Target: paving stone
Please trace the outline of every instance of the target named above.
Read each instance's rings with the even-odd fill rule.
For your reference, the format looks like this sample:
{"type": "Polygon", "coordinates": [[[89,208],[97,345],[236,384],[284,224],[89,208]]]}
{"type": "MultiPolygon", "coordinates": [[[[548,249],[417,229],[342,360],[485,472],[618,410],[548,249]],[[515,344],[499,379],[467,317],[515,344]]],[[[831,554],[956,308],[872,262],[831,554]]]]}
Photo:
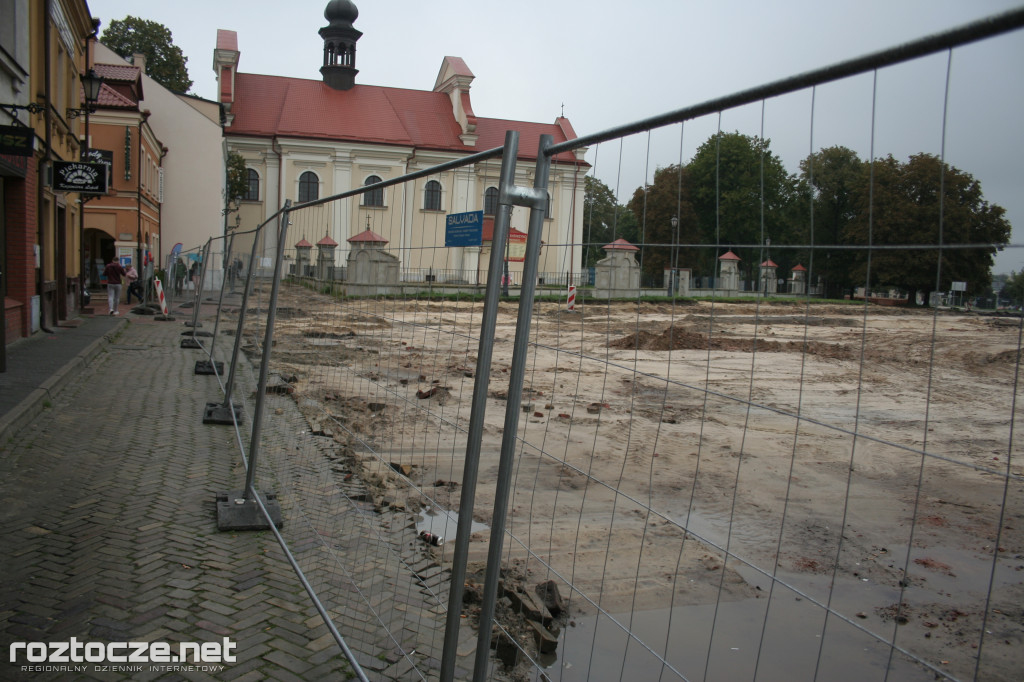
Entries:
{"type": "MultiPolygon", "coordinates": [[[[49,641],[75,637],[143,641],[218,641],[227,635],[236,643],[239,662],[215,677],[226,681],[344,679],[352,672],[270,533],[219,533],[216,529],[215,494],[245,480],[233,432],[202,425],[198,412],[215,394],[215,384],[193,376],[195,354],[176,348],[182,327],[138,320],[126,327],[117,344],[138,350],[110,349],[82,367],[55,398],[55,407],[24,429],[25,437],[0,447],[0,483],[5,499],[18,501],[5,510],[0,559],[0,651],[14,641],[49,641]],[[124,390],[117,414],[93,396],[100,382],[113,382],[124,390]],[[123,439],[124,424],[145,424],[145,437],[131,437],[131,447],[111,449],[109,444],[123,439]]],[[[409,514],[380,515],[378,529],[365,526],[373,504],[356,501],[366,493],[358,479],[346,484],[347,498],[332,489],[315,501],[332,507],[313,512],[331,520],[329,527],[315,529],[287,521],[284,530],[292,551],[331,603],[328,607],[349,646],[381,665],[390,665],[392,678],[375,673],[373,679],[431,678],[444,626],[444,609],[432,614],[437,600],[419,593],[424,584],[445,595],[447,576],[416,542],[409,514]],[[432,645],[414,670],[409,661],[380,661],[395,648],[388,629],[402,642],[421,647],[418,638],[432,645]],[[379,618],[368,610],[365,597],[380,607],[379,618]]],[[[306,428],[291,397],[271,397],[268,434],[280,450],[306,428]]],[[[319,493],[337,452],[318,441],[319,451],[304,443],[312,458],[296,471],[299,494],[319,493]]],[[[155,674],[132,679],[213,679],[203,674],[155,674]]],[[[258,486],[274,487],[273,473],[260,475],[258,486]]],[[[245,363],[239,382],[251,382],[254,370],[245,363]]],[[[5,663],[0,663],[0,679],[7,679],[5,663]]]]}

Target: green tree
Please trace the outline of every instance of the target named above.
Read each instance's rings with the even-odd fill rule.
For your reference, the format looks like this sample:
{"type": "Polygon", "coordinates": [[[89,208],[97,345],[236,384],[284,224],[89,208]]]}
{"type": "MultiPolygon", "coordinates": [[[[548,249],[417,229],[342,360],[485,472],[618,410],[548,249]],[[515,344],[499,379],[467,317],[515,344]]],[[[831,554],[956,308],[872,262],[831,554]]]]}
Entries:
{"type": "Polygon", "coordinates": [[[1008,299],[1017,304],[1024,302],[1024,271],[1020,272],[1011,271],[1008,277],[1004,275],[1001,277],[1006,277],[1005,282],[1000,293],[1000,297],[1008,299]]]}
{"type": "Polygon", "coordinates": [[[636,220],[632,213],[618,203],[611,188],[595,177],[587,176],[585,180],[584,194],[583,261],[584,267],[591,267],[606,255],[601,248],[621,237],[634,243],[636,239],[636,220]]]}
{"type": "Polygon", "coordinates": [[[704,275],[715,274],[719,249],[732,248],[743,260],[747,278],[756,277],[756,268],[763,253],[762,249],[737,249],[736,245],[762,245],[766,238],[778,245],[804,243],[805,226],[800,204],[797,200],[800,196],[797,178],[787,172],[780,158],[770,151],[770,140],[735,132],[715,134],[699,147],[688,167],[691,199],[703,243],[722,247],[701,250],[701,270],[704,275]]]}
{"type": "Polygon", "coordinates": [[[162,24],[129,15],[122,20],[112,20],[101,36],[99,41],[124,58],[129,59],[136,53],[145,55],[147,74],[163,86],[174,92],[186,93],[192,86],[193,82],[189,77],[187,67],[188,58],[184,56],[181,49],[173,44],[171,31],[162,24]]]}
{"type": "Polygon", "coordinates": [[[675,264],[682,268],[693,268],[697,262],[700,250],[692,245],[701,243],[697,217],[690,199],[689,169],[676,164],[656,170],[652,184],[635,191],[628,205],[629,210],[642,221],[643,231],[642,239],[636,243],[644,245],[642,256],[643,273],[649,281],[660,282],[665,270],[675,264]],[[673,228],[672,217],[677,217],[678,223],[673,228]],[[681,247],[683,243],[691,246],[681,247]]]}
{"type": "MultiPolygon", "coordinates": [[[[812,276],[819,272],[825,280],[827,297],[838,297],[852,287],[862,283],[853,281],[853,254],[848,250],[826,248],[829,246],[844,246],[846,230],[857,216],[857,193],[863,185],[867,165],[852,150],[841,145],[822,149],[800,162],[802,180],[810,189],[813,206],[813,243],[824,248],[815,251],[812,276]]],[[[812,263],[809,258],[805,266],[812,263]]]]}
{"type": "Polygon", "coordinates": [[[905,165],[890,155],[873,163],[872,179],[865,175],[858,193],[857,215],[847,228],[846,238],[849,243],[864,246],[901,246],[897,249],[863,249],[855,252],[853,274],[856,279],[871,286],[892,286],[924,293],[926,301],[931,290],[949,291],[952,281],[967,281],[969,294],[987,291],[991,282],[991,270],[995,254],[1007,244],[1011,233],[1004,209],[985,200],[980,183],[968,173],[943,163],[938,157],[924,153],[911,156],[905,165]]]}
{"type": "Polygon", "coordinates": [[[244,157],[236,151],[230,151],[226,161],[226,179],[227,203],[236,202],[238,199],[247,195],[248,191],[248,170],[245,163],[244,157]]]}

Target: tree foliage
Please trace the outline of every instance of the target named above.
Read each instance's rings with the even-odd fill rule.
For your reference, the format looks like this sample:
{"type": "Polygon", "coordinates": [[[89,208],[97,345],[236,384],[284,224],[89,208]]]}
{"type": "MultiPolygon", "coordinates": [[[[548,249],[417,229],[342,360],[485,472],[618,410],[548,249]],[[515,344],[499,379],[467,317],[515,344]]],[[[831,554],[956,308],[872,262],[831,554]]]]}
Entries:
{"type": "Polygon", "coordinates": [[[602,249],[606,245],[620,238],[636,242],[636,220],[632,213],[618,203],[611,188],[598,179],[588,175],[585,179],[584,196],[584,208],[583,263],[584,267],[591,267],[606,255],[602,249]]]}
{"type": "Polygon", "coordinates": [[[186,93],[192,86],[193,82],[189,77],[187,67],[188,58],[184,56],[182,50],[173,44],[171,31],[162,24],[129,15],[122,20],[112,20],[101,36],[99,41],[127,60],[137,53],[145,56],[147,74],[163,86],[174,92],[186,93]]]}
{"type": "Polygon", "coordinates": [[[1012,271],[1007,277],[1000,293],[1000,298],[1005,298],[1018,305],[1024,302],[1024,271],[1020,272],[1012,271]]]}
{"type": "Polygon", "coordinates": [[[827,247],[846,245],[845,236],[851,224],[858,215],[858,194],[863,190],[868,166],[852,150],[841,145],[822,149],[800,162],[801,179],[809,187],[813,208],[813,220],[809,225],[814,230],[813,239],[808,233],[808,242],[825,248],[817,250],[813,261],[809,256],[804,265],[812,264],[814,273],[820,273],[826,285],[828,297],[838,297],[864,281],[856,282],[853,277],[853,255],[851,251],[827,247]]]}
{"type": "Polygon", "coordinates": [[[980,183],[968,173],[943,163],[937,156],[922,153],[910,157],[906,164],[890,156],[875,161],[870,176],[862,177],[855,216],[846,229],[846,241],[852,245],[880,247],[896,246],[900,249],[863,249],[854,251],[853,278],[872,286],[894,286],[910,291],[948,291],[953,281],[967,282],[969,292],[988,291],[995,254],[1008,242],[1011,232],[1004,209],[985,200],[980,183]]]}
{"type": "MultiPolygon", "coordinates": [[[[797,200],[800,196],[798,179],[788,173],[780,158],[770,151],[770,140],[735,132],[715,134],[701,145],[688,166],[690,195],[703,243],[730,248],[743,259],[748,278],[756,275],[756,267],[763,255],[760,245],[757,250],[736,248],[740,244],[763,245],[768,238],[775,244],[804,243],[804,221],[797,200]]],[[[700,264],[705,275],[713,273],[719,253],[705,249],[700,264]]]]}
{"type": "Polygon", "coordinates": [[[243,156],[237,152],[231,150],[228,154],[226,162],[226,182],[227,202],[237,202],[241,197],[245,197],[248,192],[248,171],[243,156]]]}
{"type": "Polygon", "coordinates": [[[689,169],[678,165],[672,165],[667,167],[656,169],[652,184],[636,189],[628,205],[629,211],[639,219],[643,227],[639,243],[646,245],[642,253],[643,273],[657,281],[663,271],[674,265],[681,268],[693,268],[700,250],[692,246],[679,246],[699,244],[701,239],[696,214],[690,199],[689,169]],[[673,228],[672,217],[679,219],[677,225],[673,228]]]}

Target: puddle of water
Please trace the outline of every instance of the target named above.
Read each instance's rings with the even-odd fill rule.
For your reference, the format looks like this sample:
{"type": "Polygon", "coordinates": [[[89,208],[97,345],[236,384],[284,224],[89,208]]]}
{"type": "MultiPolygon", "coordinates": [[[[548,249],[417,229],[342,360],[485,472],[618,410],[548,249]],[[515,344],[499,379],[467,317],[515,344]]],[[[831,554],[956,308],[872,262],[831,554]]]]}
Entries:
{"type": "MultiPolygon", "coordinates": [[[[769,600],[751,599],[718,604],[717,613],[713,604],[654,610],[616,616],[617,624],[605,615],[576,618],[576,627],[567,627],[562,634],[557,657],[545,672],[550,680],[562,682],[600,682],[604,680],[703,680],[707,681],[825,679],[843,682],[883,681],[889,660],[889,648],[833,617],[824,629],[822,609],[788,595],[769,600]],[[623,627],[631,628],[635,639],[625,633],[623,627]]],[[[914,682],[934,679],[934,675],[895,656],[888,678],[914,682]]]]}
{"type": "MultiPolygon", "coordinates": [[[[459,513],[454,511],[446,511],[433,508],[429,508],[420,512],[416,524],[417,534],[425,531],[443,538],[445,543],[454,542],[457,532],[459,513]]],[[[489,526],[483,523],[473,521],[471,525],[471,534],[482,531],[488,530],[489,526]]]]}

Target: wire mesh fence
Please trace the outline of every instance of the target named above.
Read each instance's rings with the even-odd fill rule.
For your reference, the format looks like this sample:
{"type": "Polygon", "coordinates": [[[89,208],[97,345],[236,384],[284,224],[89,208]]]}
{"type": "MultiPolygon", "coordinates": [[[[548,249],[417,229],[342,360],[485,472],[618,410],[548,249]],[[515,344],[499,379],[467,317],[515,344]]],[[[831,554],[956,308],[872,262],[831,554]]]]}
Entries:
{"type": "Polygon", "coordinates": [[[225,338],[201,344],[211,358],[227,358],[221,402],[250,466],[245,491],[281,507],[281,543],[361,679],[731,680],[736,679],[1016,679],[1022,666],[1021,469],[1015,436],[1022,318],[966,310],[965,299],[981,299],[976,270],[1010,240],[990,204],[968,191],[955,113],[977,84],[957,83],[954,63],[1020,33],[991,37],[1021,25],[1019,11],[1008,20],[794,79],[557,146],[541,138],[535,154],[510,133],[505,148],[393,179],[376,186],[285,209],[254,232],[231,235],[185,255],[200,266],[192,283],[196,320],[225,338]],[[499,187],[494,220],[478,246],[445,248],[446,215],[477,209],[466,186],[499,187]],[[582,222],[549,218],[549,175],[585,200],[582,222]],[[931,99],[884,85],[898,75],[931,87],[931,99]],[[910,125],[934,133],[905,144],[885,132],[910,125]],[[610,206],[594,200],[607,168],[615,169],[610,206]],[[590,146],[589,169],[558,156],[590,146]],[[653,169],[656,150],[674,149],[675,162],[653,169]],[[836,207],[841,169],[849,203],[836,207]],[[897,199],[914,182],[912,209],[897,199]],[[566,288],[546,299],[548,279],[566,288]]]}

